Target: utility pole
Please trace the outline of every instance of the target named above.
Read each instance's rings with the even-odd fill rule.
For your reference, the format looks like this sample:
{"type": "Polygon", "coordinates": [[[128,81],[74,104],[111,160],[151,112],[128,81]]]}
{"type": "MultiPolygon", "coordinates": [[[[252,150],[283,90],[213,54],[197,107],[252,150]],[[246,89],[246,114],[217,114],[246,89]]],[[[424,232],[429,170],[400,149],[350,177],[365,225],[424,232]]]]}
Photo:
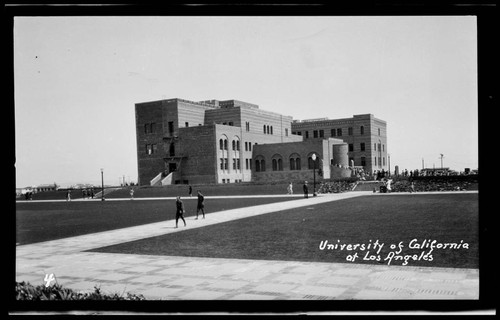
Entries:
{"type": "Polygon", "coordinates": [[[442,154],[440,154],[441,164],[441,169],[443,169],[443,159],[444,155],[442,154]]]}
{"type": "Polygon", "coordinates": [[[101,185],[102,189],[101,196],[101,201],[104,201],[105,200],[104,195],[104,185],[103,172],[103,168],[99,169],[101,170],[101,185]]]}

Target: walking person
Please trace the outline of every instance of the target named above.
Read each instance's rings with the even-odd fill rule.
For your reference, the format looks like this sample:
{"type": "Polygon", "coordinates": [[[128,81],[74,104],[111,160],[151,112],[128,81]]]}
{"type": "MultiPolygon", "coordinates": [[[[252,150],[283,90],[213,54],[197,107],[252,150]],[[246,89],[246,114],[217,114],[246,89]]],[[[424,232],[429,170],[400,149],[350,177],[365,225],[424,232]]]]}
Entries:
{"type": "Polygon", "coordinates": [[[134,190],[133,188],[130,188],[130,199],[133,200],[134,190]]]}
{"type": "Polygon", "coordinates": [[[392,179],[387,179],[386,182],[386,188],[388,193],[389,193],[393,190],[392,189],[391,185],[393,181],[392,179]]]}
{"type": "Polygon", "coordinates": [[[292,195],[293,195],[293,186],[291,181],[287,188],[287,194],[292,195]]]}
{"type": "Polygon", "coordinates": [[[308,183],[309,182],[305,181],[303,186],[304,198],[308,198],[308,183]]]}
{"type": "Polygon", "coordinates": [[[194,219],[198,219],[199,211],[201,211],[203,215],[203,219],[205,219],[204,202],[204,198],[203,194],[199,191],[197,193],[198,201],[197,205],[196,218],[194,219]]]}
{"type": "Polygon", "coordinates": [[[71,201],[71,190],[67,190],[66,197],[66,201],[71,201]]]}
{"type": "Polygon", "coordinates": [[[179,227],[178,226],[178,221],[180,217],[184,223],[184,226],[186,226],[186,222],[183,216],[183,215],[185,211],[184,205],[181,199],[180,200],[180,196],[177,196],[176,203],[176,224],[175,228],[179,227]]]}
{"type": "Polygon", "coordinates": [[[190,197],[192,197],[192,187],[190,184],[189,187],[188,192],[190,197]]]}
{"type": "Polygon", "coordinates": [[[412,181],[411,180],[410,189],[410,193],[416,192],[415,191],[414,182],[412,181]]]}

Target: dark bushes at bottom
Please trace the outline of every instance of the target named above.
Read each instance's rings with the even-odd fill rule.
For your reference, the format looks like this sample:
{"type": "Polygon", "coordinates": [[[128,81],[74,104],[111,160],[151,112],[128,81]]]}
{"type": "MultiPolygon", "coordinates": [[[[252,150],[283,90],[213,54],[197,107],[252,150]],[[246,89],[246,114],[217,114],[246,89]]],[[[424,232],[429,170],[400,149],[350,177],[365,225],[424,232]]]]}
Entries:
{"type": "Polygon", "coordinates": [[[47,287],[43,285],[34,286],[25,282],[16,282],[16,300],[42,301],[45,300],[128,300],[133,301],[146,299],[141,295],[137,295],[126,292],[126,296],[120,295],[116,293],[110,295],[101,293],[100,288],[95,286],[93,292],[84,293],[76,292],[74,290],[67,288],[63,288],[61,285],[57,284],[47,287]]]}

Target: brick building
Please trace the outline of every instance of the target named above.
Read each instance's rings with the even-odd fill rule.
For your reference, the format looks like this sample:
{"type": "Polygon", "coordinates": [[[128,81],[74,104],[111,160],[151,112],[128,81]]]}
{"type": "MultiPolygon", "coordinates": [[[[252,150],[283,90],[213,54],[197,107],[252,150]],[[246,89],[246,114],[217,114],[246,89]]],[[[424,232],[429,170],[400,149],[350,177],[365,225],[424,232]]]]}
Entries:
{"type": "MultiPolygon", "coordinates": [[[[345,167],[349,164],[349,157],[353,157],[356,163],[358,155],[348,150],[351,142],[337,136],[321,137],[312,130],[309,138],[309,128],[319,128],[320,122],[293,121],[292,117],[260,109],[257,105],[235,100],[218,101],[214,100],[196,102],[176,98],[172,99],[139,103],[135,104],[138,171],[138,184],[143,185],[151,185],[219,183],[229,183],[249,181],[290,180],[312,179],[310,157],[314,151],[319,157],[317,168],[321,165],[324,178],[346,175],[345,167]],[[344,167],[341,171],[338,166],[344,167]]],[[[357,124],[361,124],[365,127],[367,137],[377,132],[373,115],[354,116],[357,124]]],[[[371,171],[371,147],[365,145],[365,157],[365,161],[371,171]]],[[[385,122],[383,122],[383,138],[380,143],[385,147],[385,122]]]]}
{"type": "Polygon", "coordinates": [[[292,126],[292,134],[296,134],[304,137],[304,141],[313,140],[320,140],[330,138],[335,138],[343,141],[348,144],[348,160],[349,166],[363,167],[366,172],[373,172],[379,170],[387,171],[389,168],[387,148],[387,126],[385,121],[376,118],[370,114],[364,114],[360,115],[355,115],[351,118],[339,119],[332,120],[327,118],[298,121],[293,121],[292,126]]]}

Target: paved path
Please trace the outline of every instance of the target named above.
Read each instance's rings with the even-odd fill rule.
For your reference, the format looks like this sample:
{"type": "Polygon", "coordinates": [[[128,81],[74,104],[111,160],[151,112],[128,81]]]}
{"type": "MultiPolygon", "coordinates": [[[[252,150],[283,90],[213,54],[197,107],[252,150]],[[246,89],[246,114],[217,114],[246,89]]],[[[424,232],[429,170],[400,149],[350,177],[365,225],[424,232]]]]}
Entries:
{"type": "Polygon", "coordinates": [[[174,220],[21,246],[16,246],[16,281],[26,281],[35,285],[42,284],[46,274],[54,274],[59,285],[81,291],[92,291],[96,285],[105,293],[131,293],[144,295],[147,299],[180,300],[277,300],[377,299],[479,299],[479,269],[465,269],[331,263],[205,258],[84,252],[91,249],[190,229],[261,214],[269,214],[273,212],[365,195],[377,195],[370,192],[350,192],[341,194],[323,195],[309,198],[211,213],[203,220],[187,219],[188,226],[174,229],[174,220]]]}

